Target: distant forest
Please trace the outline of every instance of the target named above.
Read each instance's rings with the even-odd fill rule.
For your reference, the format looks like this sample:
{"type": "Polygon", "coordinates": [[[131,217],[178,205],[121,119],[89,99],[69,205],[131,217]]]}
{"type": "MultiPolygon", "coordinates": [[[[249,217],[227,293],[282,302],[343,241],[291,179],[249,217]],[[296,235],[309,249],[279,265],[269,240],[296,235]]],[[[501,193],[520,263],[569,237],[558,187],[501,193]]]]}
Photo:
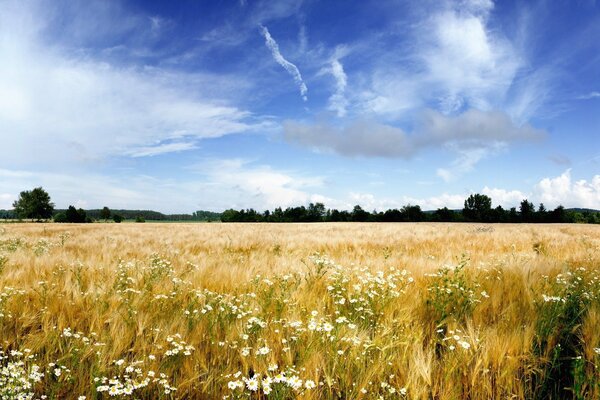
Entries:
{"type": "MultiPolygon", "coordinates": [[[[166,214],[150,210],[139,210],[111,209],[110,211],[112,215],[119,215],[128,220],[132,220],[141,219],[149,221],[187,221],[210,222],[220,221],[221,213],[208,211],[197,211],[190,214],[166,214]]],[[[102,209],[91,209],[85,211],[86,216],[94,220],[100,220],[104,219],[101,214],[102,209]]],[[[18,218],[13,210],[0,210],[0,219],[16,219],[18,218]]],[[[66,213],[67,209],[57,209],[53,211],[55,216],[62,213],[66,213]]]]}
{"type": "MultiPolygon", "coordinates": [[[[253,209],[228,209],[221,213],[201,210],[188,214],[166,214],[150,210],[104,209],[108,214],[104,215],[102,209],[76,210],[72,206],[67,210],[57,209],[52,212],[53,219],[57,222],[91,222],[115,218],[116,223],[122,220],[133,220],[137,222],[152,221],[241,222],[272,222],[276,223],[321,222],[474,222],[497,223],[581,223],[600,224],[600,210],[577,208],[565,209],[562,205],[548,211],[542,203],[537,207],[526,199],[521,202],[519,206],[506,209],[500,206],[493,208],[491,198],[481,194],[472,194],[465,200],[463,209],[452,210],[445,207],[432,211],[423,211],[419,205],[407,205],[399,209],[389,209],[385,211],[367,211],[357,204],[351,211],[326,208],[323,203],[310,203],[308,207],[302,206],[282,208],[260,212],[253,209]]],[[[0,219],[10,220],[19,219],[14,210],[0,210],[0,219]]]]}
{"type": "Polygon", "coordinates": [[[351,211],[332,209],[326,209],[322,203],[312,203],[308,206],[290,207],[285,209],[277,208],[271,211],[258,212],[252,209],[239,210],[229,209],[223,212],[221,216],[221,222],[373,222],[474,222],[497,223],[589,223],[596,224],[600,223],[600,211],[580,208],[566,209],[562,206],[548,211],[542,203],[537,208],[530,202],[524,199],[518,208],[505,209],[500,206],[491,208],[491,200],[488,196],[477,194],[465,199],[465,207],[461,210],[454,210],[443,208],[432,211],[423,211],[419,205],[407,205],[399,209],[389,209],[385,211],[366,211],[358,204],[351,211]]]}

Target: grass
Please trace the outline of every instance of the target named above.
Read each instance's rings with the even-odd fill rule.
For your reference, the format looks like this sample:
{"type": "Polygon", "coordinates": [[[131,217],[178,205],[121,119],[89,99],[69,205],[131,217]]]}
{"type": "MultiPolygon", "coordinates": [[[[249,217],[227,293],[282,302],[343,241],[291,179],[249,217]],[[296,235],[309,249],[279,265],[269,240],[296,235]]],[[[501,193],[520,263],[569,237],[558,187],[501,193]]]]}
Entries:
{"type": "Polygon", "coordinates": [[[163,224],[9,224],[0,227],[0,398],[74,398],[99,399],[112,397],[210,399],[382,399],[599,398],[600,390],[600,228],[589,225],[368,224],[163,224]]]}

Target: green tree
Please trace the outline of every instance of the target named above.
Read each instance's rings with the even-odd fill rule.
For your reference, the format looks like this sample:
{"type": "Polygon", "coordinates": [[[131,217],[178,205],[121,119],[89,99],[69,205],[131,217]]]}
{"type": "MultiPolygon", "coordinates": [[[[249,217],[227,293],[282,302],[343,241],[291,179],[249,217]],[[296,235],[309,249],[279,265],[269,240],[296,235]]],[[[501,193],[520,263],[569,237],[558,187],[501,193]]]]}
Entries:
{"type": "Polygon", "coordinates": [[[444,222],[450,222],[454,220],[454,211],[451,210],[446,207],[442,208],[438,208],[434,213],[434,215],[437,221],[444,222]]]}
{"type": "Polygon", "coordinates": [[[66,211],[65,213],[66,219],[65,223],[66,222],[73,223],[82,223],[87,222],[87,216],[86,212],[82,209],[81,208],[77,209],[74,206],[70,205],[66,211]]]}
{"type": "Polygon", "coordinates": [[[100,213],[100,217],[105,220],[106,223],[111,216],[111,212],[109,208],[105,206],[101,211],[100,213]]]}
{"type": "Polygon", "coordinates": [[[124,219],[123,216],[116,214],[114,214],[112,218],[115,223],[121,223],[123,220],[124,219]]]}
{"type": "Polygon", "coordinates": [[[486,195],[480,194],[472,194],[466,199],[464,203],[463,214],[466,219],[473,221],[484,222],[489,220],[491,209],[491,205],[492,203],[491,198],[486,195]]]}
{"type": "Polygon", "coordinates": [[[60,212],[53,216],[54,222],[59,223],[64,223],[68,222],[67,219],[65,212],[60,212]]]}
{"type": "Polygon", "coordinates": [[[416,205],[412,205],[408,204],[400,209],[404,221],[411,222],[420,222],[425,219],[425,215],[421,210],[420,206],[416,205]]]}
{"type": "Polygon", "coordinates": [[[534,216],[535,210],[535,208],[534,204],[530,202],[526,199],[524,199],[520,204],[520,209],[519,209],[521,217],[522,222],[532,222],[534,216]]]}
{"type": "Polygon", "coordinates": [[[351,214],[352,221],[357,222],[364,222],[368,220],[369,216],[369,212],[365,211],[360,205],[355,205],[351,214]]]}
{"type": "Polygon", "coordinates": [[[54,210],[54,205],[51,200],[49,195],[41,186],[30,191],[22,191],[19,196],[19,199],[13,203],[14,210],[19,218],[23,218],[39,220],[51,218],[54,210]]]}
{"type": "Polygon", "coordinates": [[[322,203],[310,203],[308,208],[307,211],[307,221],[312,222],[319,222],[323,220],[323,216],[326,214],[326,210],[324,204],[322,203]]]}

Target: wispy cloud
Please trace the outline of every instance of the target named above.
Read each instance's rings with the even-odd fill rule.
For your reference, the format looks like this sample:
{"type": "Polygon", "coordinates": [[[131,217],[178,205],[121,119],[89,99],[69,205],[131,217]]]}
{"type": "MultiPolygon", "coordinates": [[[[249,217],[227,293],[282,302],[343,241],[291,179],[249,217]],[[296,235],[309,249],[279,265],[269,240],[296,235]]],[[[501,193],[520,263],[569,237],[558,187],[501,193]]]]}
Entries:
{"type": "Polygon", "coordinates": [[[282,66],[293,78],[299,89],[301,97],[305,101],[307,101],[307,93],[308,89],[302,78],[301,74],[297,66],[285,59],[282,55],[279,49],[277,42],[273,39],[268,30],[267,27],[261,25],[260,28],[261,32],[265,39],[266,46],[271,50],[272,55],[276,62],[282,66]]]}
{"type": "Polygon", "coordinates": [[[344,117],[346,114],[346,109],[348,105],[348,102],[345,96],[345,92],[347,84],[347,76],[341,63],[336,50],[336,57],[332,58],[330,64],[329,71],[334,78],[336,83],[335,88],[335,92],[329,97],[329,109],[336,112],[339,117],[344,117]]]}
{"type": "MultiPolygon", "coordinates": [[[[21,6],[7,7],[0,11],[0,58],[5,61],[0,64],[0,84],[3,94],[0,104],[0,132],[5,146],[14,150],[2,157],[0,164],[11,165],[24,165],[30,162],[64,162],[68,160],[91,160],[116,155],[136,154],[135,150],[168,140],[184,138],[198,139],[251,131],[263,124],[249,112],[230,105],[227,99],[202,95],[211,92],[217,78],[206,75],[147,67],[139,68],[106,60],[96,53],[81,53],[70,51],[66,43],[53,44],[40,27],[45,24],[45,9],[18,1],[21,6]]],[[[71,26],[70,32],[81,31],[77,38],[88,38],[85,24],[79,23],[76,28],[71,26]]],[[[171,145],[161,147],[161,152],[182,150],[181,145],[171,145]]],[[[147,18],[138,18],[128,22],[149,26],[147,18]]],[[[118,10],[105,17],[119,18],[118,10]]],[[[218,85],[221,90],[227,90],[225,86],[218,85]]]]}
{"type": "Polygon", "coordinates": [[[600,92],[598,91],[593,91],[581,96],[580,96],[576,99],[583,100],[587,100],[596,98],[600,98],[600,92]]]}
{"type": "Polygon", "coordinates": [[[446,182],[450,182],[473,170],[476,164],[484,158],[488,156],[490,150],[486,148],[464,149],[459,148],[458,151],[459,156],[452,163],[450,167],[442,168],[438,168],[435,173],[446,182]]]}
{"type": "Polygon", "coordinates": [[[552,161],[554,163],[558,165],[566,166],[570,166],[572,163],[569,157],[566,156],[561,154],[555,154],[548,156],[548,159],[552,161]]]}
{"type": "Polygon", "coordinates": [[[129,155],[133,157],[141,157],[154,156],[167,153],[178,152],[190,150],[198,148],[197,144],[193,142],[173,142],[169,143],[165,143],[152,146],[144,146],[135,148],[127,151],[125,154],[129,155]]]}

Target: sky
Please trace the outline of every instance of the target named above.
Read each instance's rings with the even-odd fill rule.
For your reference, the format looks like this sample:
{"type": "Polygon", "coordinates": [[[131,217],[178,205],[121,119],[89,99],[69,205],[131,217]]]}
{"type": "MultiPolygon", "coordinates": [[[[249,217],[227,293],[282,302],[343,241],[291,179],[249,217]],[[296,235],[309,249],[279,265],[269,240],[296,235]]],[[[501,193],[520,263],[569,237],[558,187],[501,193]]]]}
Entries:
{"type": "Polygon", "coordinates": [[[356,203],[371,211],[417,204],[427,211],[442,207],[461,208],[467,195],[480,192],[491,197],[494,206],[515,207],[524,199],[553,206],[600,208],[600,3],[592,0],[516,1],[465,0],[461,1],[316,1],[206,1],[0,0],[0,208],[9,209],[21,191],[43,186],[57,207],[151,209],[169,213],[248,208],[261,210],[323,202],[327,208],[351,209],[356,203]]]}

